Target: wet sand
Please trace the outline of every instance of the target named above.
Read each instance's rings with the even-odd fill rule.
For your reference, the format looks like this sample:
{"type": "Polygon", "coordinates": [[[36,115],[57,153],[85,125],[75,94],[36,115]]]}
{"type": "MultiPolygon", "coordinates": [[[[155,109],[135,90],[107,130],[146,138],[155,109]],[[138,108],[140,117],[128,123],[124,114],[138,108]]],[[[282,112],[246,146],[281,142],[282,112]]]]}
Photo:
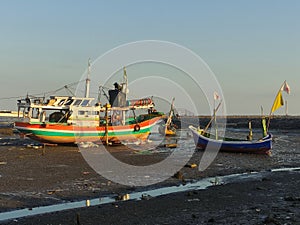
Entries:
{"type": "MultiPolygon", "coordinates": [[[[129,201],[52,213],[48,214],[2,222],[4,224],[208,224],[300,224],[300,196],[299,192],[300,180],[300,172],[279,172],[275,174],[269,172],[264,179],[253,181],[239,182],[218,186],[211,187],[205,190],[179,193],[141,201],[129,201]]],[[[12,146],[5,150],[1,147],[1,162],[7,162],[0,165],[1,181],[0,194],[1,192],[0,208],[2,212],[20,208],[28,208],[70,201],[98,198],[102,196],[116,196],[120,194],[130,193],[141,189],[116,184],[105,179],[93,171],[84,160],[76,147],[47,147],[43,149],[36,149],[12,146]]],[[[205,172],[200,172],[196,169],[185,167],[180,170],[185,180],[217,176],[234,173],[243,172],[260,171],[273,167],[272,158],[265,157],[265,165],[255,165],[256,158],[265,156],[254,156],[248,161],[244,161],[244,155],[234,154],[236,164],[224,165],[224,161],[231,162],[232,154],[219,153],[214,163],[205,172]]],[[[128,160],[132,163],[143,161],[149,163],[153,163],[165,157],[164,154],[148,155],[136,155],[129,151],[120,151],[116,148],[113,152],[119,159],[128,160]]],[[[161,186],[178,185],[184,182],[174,177],[154,186],[161,186]]],[[[202,153],[197,151],[191,161],[196,162],[202,153]]]]}
{"type": "MultiPolygon", "coordinates": [[[[0,222],[0,224],[300,224],[300,178],[300,171],[288,172],[264,173],[264,177],[253,180],[240,180],[232,183],[210,187],[204,190],[184,192],[137,201],[119,201],[109,204],[70,210],[0,222]]],[[[199,172],[197,168],[183,167],[180,171],[181,177],[172,177],[165,181],[148,187],[129,187],[109,181],[94,172],[85,161],[77,147],[71,146],[65,146],[38,148],[27,146],[28,140],[16,139],[5,145],[0,146],[0,181],[0,211],[4,212],[16,209],[28,208],[65,202],[98,198],[105,196],[113,196],[159,187],[183,184],[192,180],[197,180],[207,177],[215,177],[230,174],[258,171],[268,171],[275,168],[288,167],[299,167],[300,163],[297,159],[299,153],[295,155],[295,160],[289,161],[280,160],[276,157],[256,155],[220,153],[209,167],[204,172],[199,172]]],[[[110,152],[121,161],[135,165],[149,165],[160,161],[167,157],[169,153],[161,152],[150,154],[137,154],[133,151],[123,146],[109,147],[110,152]]],[[[189,163],[198,163],[203,153],[196,150],[189,163]]],[[[7,138],[10,133],[1,135],[7,138]]]]}
{"type": "Polygon", "coordinates": [[[122,201],[110,204],[56,212],[37,216],[14,220],[6,223],[7,224],[96,224],[184,224],[250,224],[288,224],[295,225],[300,224],[300,207],[299,184],[300,177],[299,172],[295,173],[283,173],[270,174],[258,181],[250,181],[211,187],[205,190],[185,192],[158,197],[147,200],[135,201],[122,201]]]}

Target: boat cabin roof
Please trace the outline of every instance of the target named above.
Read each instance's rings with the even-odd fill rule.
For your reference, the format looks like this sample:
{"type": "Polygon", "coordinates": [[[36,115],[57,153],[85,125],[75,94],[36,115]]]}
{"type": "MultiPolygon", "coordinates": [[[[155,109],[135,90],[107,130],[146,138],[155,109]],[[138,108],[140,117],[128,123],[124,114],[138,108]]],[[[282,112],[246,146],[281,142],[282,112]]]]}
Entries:
{"type": "Polygon", "coordinates": [[[91,102],[95,99],[93,98],[80,97],[66,96],[52,96],[45,102],[44,103],[43,98],[27,98],[18,100],[18,104],[17,104],[19,108],[25,108],[29,107],[32,108],[53,109],[68,109],[72,107],[72,106],[83,107],[91,106],[91,102]]]}
{"type": "MultiPolygon", "coordinates": [[[[95,110],[95,106],[97,111],[114,111],[112,110],[124,111],[138,109],[147,109],[154,108],[154,104],[152,100],[145,103],[134,104],[120,107],[115,107],[117,106],[111,107],[110,105],[107,109],[104,105],[99,104],[95,105],[91,105],[94,98],[79,97],[67,96],[51,96],[45,102],[43,98],[27,98],[18,100],[17,104],[19,109],[33,108],[45,110],[87,110],[91,111],[95,110]]],[[[133,100],[136,101],[138,100],[133,100]]]]}

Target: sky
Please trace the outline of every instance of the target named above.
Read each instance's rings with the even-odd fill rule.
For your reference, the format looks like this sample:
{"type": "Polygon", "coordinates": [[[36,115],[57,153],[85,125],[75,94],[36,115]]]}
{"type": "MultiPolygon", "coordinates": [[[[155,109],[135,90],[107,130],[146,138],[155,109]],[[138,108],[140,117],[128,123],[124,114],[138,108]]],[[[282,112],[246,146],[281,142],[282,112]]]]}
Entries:
{"type": "MultiPolygon", "coordinates": [[[[300,94],[300,2],[296,0],[281,1],[277,0],[226,1],[214,0],[160,1],[156,0],[148,1],[120,1],[114,0],[110,1],[92,0],[85,1],[61,0],[29,0],[25,1],[17,0],[1,0],[0,5],[0,25],[1,29],[0,42],[0,72],[1,76],[0,91],[0,109],[16,110],[16,97],[56,90],[65,85],[78,81],[87,68],[87,62],[89,58],[93,61],[110,50],[127,43],[145,40],[159,40],[178,44],[190,50],[202,58],[214,74],[222,89],[227,113],[236,115],[245,114],[260,114],[262,105],[267,114],[282,83],[286,79],[291,89],[291,95],[283,94],[284,99],[288,101],[288,114],[293,115],[300,115],[300,107],[298,98],[300,94]]],[[[152,70],[147,67],[147,72],[140,67],[140,72],[150,76],[152,70]]],[[[274,114],[285,114],[284,106],[274,114]]],[[[128,68],[128,75],[130,80],[130,72],[137,74],[136,70],[128,68]]],[[[185,108],[179,100],[175,104],[179,108],[185,108]]],[[[205,105],[204,101],[196,104],[205,105]]],[[[208,114],[204,109],[203,114],[208,114]]]]}

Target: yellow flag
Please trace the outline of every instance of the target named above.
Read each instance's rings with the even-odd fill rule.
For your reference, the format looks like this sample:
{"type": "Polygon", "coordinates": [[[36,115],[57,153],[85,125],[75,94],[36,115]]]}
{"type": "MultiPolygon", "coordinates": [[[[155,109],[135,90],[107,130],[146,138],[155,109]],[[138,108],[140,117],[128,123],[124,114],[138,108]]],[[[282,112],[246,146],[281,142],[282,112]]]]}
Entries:
{"type": "Polygon", "coordinates": [[[284,105],[284,101],[283,100],[281,91],[279,91],[277,95],[275,100],[274,101],[271,111],[271,113],[272,113],[282,106],[284,105]]]}

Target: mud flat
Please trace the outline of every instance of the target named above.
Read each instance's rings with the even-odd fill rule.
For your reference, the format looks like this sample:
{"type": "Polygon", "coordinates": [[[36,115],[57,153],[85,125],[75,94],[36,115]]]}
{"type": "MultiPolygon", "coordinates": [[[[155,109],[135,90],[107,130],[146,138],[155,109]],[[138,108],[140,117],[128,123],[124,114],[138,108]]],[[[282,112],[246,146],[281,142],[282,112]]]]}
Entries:
{"type": "MultiPolygon", "coordinates": [[[[299,193],[300,177],[300,171],[288,172],[268,172],[272,168],[300,166],[296,163],[278,163],[274,158],[265,156],[220,153],[209,168],[203,172],[199,172],[197,168],[183,167],[180,172],[183,177],[173,177],[161,183],[148,187],[129,187],[114,183],[105,179],[93,171],[85,161],[76,147],[56,147],[36,148],[25,146],[0,146],[1,155],[0,176],[1,181],[0,192],[0,208],[1,212],[11,211],[16,209],[29,208],[88,199],[99,198],[106,196],[116,197],[123,194],[166,186],[178,185],[195,180],[200,180],[206,177],[216,177],[228,174],[239,173],[249,173],[255,171],[266,171],[263,176],[253,180],[239,180],[218,186],[209,187],[205,190],[190,191],[151,198],[147,198],[141,201],[118,201],[108,204],[39,215],[0,222],[2,224],[205,224],[209,223],[216,224],[294,224],[300,223],[299,214],[300,197],[299,193]]],[[[137,154],[120,146],[111,149],[112,154],[117,158],[125,162],[138,165],[145,165],[157,162],[165,158],[167,153],[143,154],[137,154]]],[[[198,162],[203,152],[195,152],[190,162],[198,162]]]]}
{"type": "Polygon", "coordinates": [[[280,173],[269,173],[260,180],[246,181],[211,187],[205,190],[184,192],[138,201],[121,201],[109,204],[57,212],[19,219],[7,222],[4,224],[94,224],[199,224],[294,224],[300,224],[300,198],[298,189],[299,185],[300,172],[282,172],[280,173]]]}
{"type": "MultiPolygon", "coordinates": [[[[275,172],[270,171],[276,168],[285,168],[300,167],[300,143],[299,132],[295,129],[274,129],[274,144],[271,156],[240,154],[219,153],[208,168],[201,172],[196,168],[188,166],[183,167],[177,175],[155,185],[144,187],[131,187],[118,184],[108,180],[93,171],[83,158],[78,147],[74,146],[43,146],[28,139],[21,139],[17,134],[5,131],[0,136],[0,224],[300,224],[300,196],[299,192],[300,182],[300,170],[275,172]],[[235,179],[208,188],[204,190],[192,190],[154,197],[148,196],[139,201],[130,199],[125,201],[119,200],[106,204],[67,210],[27,217],[1,221],[1,213],[22,209],[31,209],[35,207],[109,197],[117,199],[121,196],[137,192],[146,192],[151,189],[180,185],[208,178],[212,178],[211,182],[225,175],[241,173],[251,173],[260,172],[252,179],[235,179]]],[[[174,151],[182,151],[194,149],[194,144],[191,138],[184,136],[188,131],[184,131],[178,141],[178,147],[174,149],[160,148],[153,151],[136,151],[124,146],[109,147],[108,149],[114,157],[123,162],[137,166],[150,165],[161,161],[167,157],[174,151]]],[[[204,152],[195,150],[188,164],[198,164],[204,152]]]]}

